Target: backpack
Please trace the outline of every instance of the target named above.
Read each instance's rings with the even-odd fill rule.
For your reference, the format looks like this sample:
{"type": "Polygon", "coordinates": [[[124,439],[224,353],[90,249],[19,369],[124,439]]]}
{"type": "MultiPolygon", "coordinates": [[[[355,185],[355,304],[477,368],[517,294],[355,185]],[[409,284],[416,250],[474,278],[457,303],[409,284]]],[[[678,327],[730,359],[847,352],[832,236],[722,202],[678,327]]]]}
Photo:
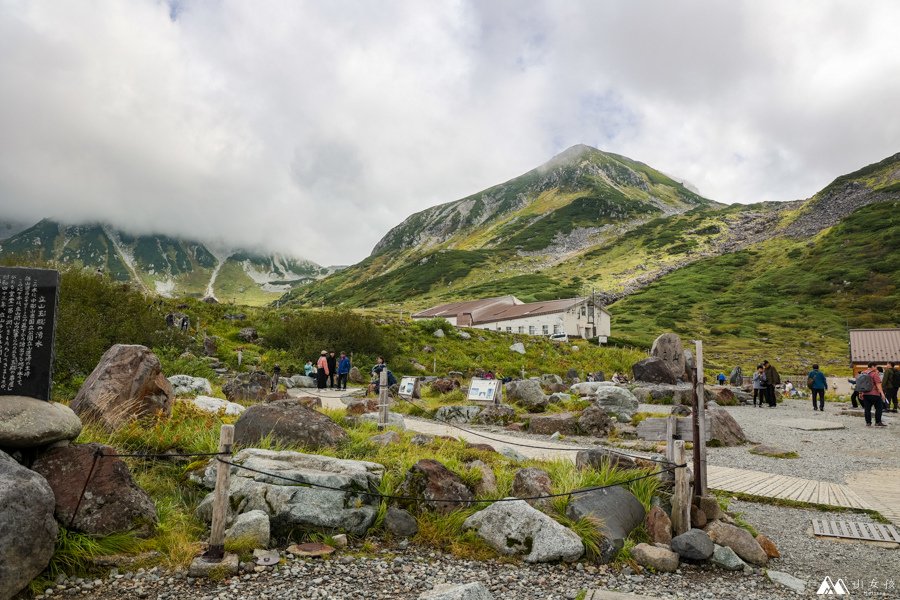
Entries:
{"type": "Polygon", "coordinates": [[[396,384],[397,384],[397,380],[393,373],[389,370],[388,369],[387,376],[388,386],[392,386],[396,384]]]}
{"type": "Polygon", "coordinates": [[[862,393],[870,392],[874,387],[874,381],[871,375],[866,372],[858,374],[856,380],[855,391],[862,393]]]}

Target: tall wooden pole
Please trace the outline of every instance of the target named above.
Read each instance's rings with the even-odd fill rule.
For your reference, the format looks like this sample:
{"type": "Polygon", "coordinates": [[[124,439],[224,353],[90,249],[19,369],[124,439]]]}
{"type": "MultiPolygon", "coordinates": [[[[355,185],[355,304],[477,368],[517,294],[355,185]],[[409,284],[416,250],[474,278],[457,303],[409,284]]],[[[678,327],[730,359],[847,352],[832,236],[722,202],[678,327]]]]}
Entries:
{"type": "Polygon", "coordinates": [[[385,365],[380,374],[379,385],[379,413],[378,428],[381,430],[387,426],[388,420],[388,402],[389,394],[388,385],[387,366],[385,365]]]}
{"type": "MultiPolygon", "coordinates": [[[[687,466],[675,470],[675,485],[672,497],[672,512],[671,517],[673,534],[677,536],[686,532],[691,527],[690,520],[691,493],[690,486],[690,472],[687,466]]],[[[685,450],[685,441],[676,439],[673,444],[673,453],[672,462],[677,465],[685,464],[686,459],[685,450]]]]}
{"type": "Polygon", "coordinates": [[[696,360],[696,370],[694,390],[695,404],[693,414],[693,425],[694,441],[693,451],[694,473],[694,494],[702,497],[707,491],[707,477],[706,430],[705,407],[705,393],[703,363],[703,350],[702,341],[696,340],[695,344],[696,360]]]}
{"type": "MultiPolygon", "coordinates": [[[[228,510],[228,499],[230,480],[230,466],[219,460],[216,470],[216,482],[214,494],[212,519],[209,546],[205,556],[208,561],[220,561],[224,556],[224,548],[225,526],[228,510]]],[[[234,425],[221,425],[218,453],[231,454],[234,435],[234,425]]]]}

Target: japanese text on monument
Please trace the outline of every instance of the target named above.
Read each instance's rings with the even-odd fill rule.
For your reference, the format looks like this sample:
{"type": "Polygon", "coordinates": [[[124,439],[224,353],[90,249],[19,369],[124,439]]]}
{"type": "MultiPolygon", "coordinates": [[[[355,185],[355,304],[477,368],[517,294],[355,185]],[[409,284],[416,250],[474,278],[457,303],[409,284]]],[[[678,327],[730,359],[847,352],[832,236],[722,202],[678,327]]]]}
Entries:
{"type": "Polygon", "coordinates": [[[49,399],[58,276],[58,272],[42,269],[0,268],[0,395],[26,395],[43,399],[49,399]]]}

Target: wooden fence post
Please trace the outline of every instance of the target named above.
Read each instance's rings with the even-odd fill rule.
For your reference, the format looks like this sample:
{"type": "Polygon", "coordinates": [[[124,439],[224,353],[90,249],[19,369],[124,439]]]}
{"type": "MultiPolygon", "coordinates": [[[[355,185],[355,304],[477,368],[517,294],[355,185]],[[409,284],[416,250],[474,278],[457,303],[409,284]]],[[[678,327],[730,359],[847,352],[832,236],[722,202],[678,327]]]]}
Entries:
{"type": "MultiPolygon", "coordinates": [[[[224,556],[224,547],[225,527],[228,511],[230,476],[230,465],[218,460],[216,471],[216,483],[214,494],[211,530],[209,544],[205,557],[209,561],[220,561],[224,556]]],[[[234,435],[234,425],[221,425],[218,453],[231,454],[234,435]]]]}
{"type": "Polygon", "coordinates": [[[669,415],[666,420],[666,459],[669,461],[673,461],[674,453],[674,444],[677,427],[676,415],[669,415]]]}
{"type": "Polygon", "coordinates": [[[694,441],[694,495],[703,496],[707,494],[707,458],[706,445],[707,429],[705,413],[705,393],[703,359],[703,344],[698,339],[695,343],[696,357],[696,371],[695,392],[698,399],[695,409],[695,417],[696,423],[694,441]]]}
{"type": "MultiPolygon", "coordinates": [[[[690,510],[691,502],[690,473],[687,466],[675,469],[675,484],[672,499],[672,510],[671,519],[674,536],[681,535],[690,529],[690,510]]],[[[685,453],[685,442],[681,440],[675,440],[673,446],[673,464],[678,465],[685,465],[686,458],[685,453]]]]}
{"type": "Polygon", "coordinates": [[[378,429],[382,430],[387,426],[388,420],[388,402],[389,394],[388,385],[387,366],[385,365],[380,374],[379,385],[379,410],[378,429]]]}

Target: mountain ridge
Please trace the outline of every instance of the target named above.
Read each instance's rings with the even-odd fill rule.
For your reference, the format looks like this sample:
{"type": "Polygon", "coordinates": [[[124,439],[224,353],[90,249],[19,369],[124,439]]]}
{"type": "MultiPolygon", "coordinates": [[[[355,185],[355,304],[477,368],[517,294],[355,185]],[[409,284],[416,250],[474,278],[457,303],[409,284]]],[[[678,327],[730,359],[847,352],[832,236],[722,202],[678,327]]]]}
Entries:
{"type": "Polygon", "coordinates": [[[263,304],[273,301],[293,286],[325,275],[331,271],[305,259],[292,257],[277,253],[267,254],[236,248],[228,249],[198,241],[157,234],[131,234],[104,223],[65,224],[51,219],[43,219],[36,224],[0,242],[0,258],[75,265],[104,272],[114,280],[133,283],[147,292],[167,297],[174,296],[213,297],[219,300],[263,304]]]}

